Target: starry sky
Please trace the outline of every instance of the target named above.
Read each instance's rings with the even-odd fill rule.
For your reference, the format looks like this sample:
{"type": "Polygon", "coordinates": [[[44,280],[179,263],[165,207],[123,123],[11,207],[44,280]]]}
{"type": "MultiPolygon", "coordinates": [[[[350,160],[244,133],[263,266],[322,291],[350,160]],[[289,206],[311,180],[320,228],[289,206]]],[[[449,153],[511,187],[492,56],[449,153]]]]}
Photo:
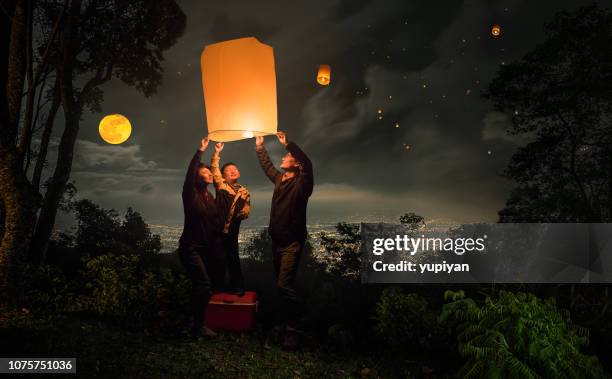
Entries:
{"type": "MultiPolygon", "coordinates": [[[[397,1],[339,0],[331,1],[254,2],[250,1],[178,1],[187,16],[187,29],[175,46],[165,52],[163,84],[154,96],[147,98],[116,79],[105,85],[102,113],[84,113],[71,177],[76,183],[79,195],[122,212],[130,205],[152,223],[179,224],[183,221],[180,193],[186,166],[207,129],[199,61],[204,45],[229,39],[252,36],[274,48],[276,66],[279,127],[311,157],[315,172],[315,189],[309,205],[309,222],[396,220],[402,213],[415,212],[430,220],[448,220],[458,222],[495,222],[513,184],[500,175],[516,148],[530,140],[526,137],[506,135],[511,116],[494,111],[492,104],[480,96],[500,66],[518,60],[545,38],[543,27],[559,10],[572,10],[590,2],[574,0],[540,1],[515,0],[499,1],[397,1]],[[105,114],[120,113],[128,117],[134,129],[129,140],[121,145],[107,145],[98,136],[98,123],[105,114]],[[319,86],[315,80],[318,64],[329,64],[332,70],[330,86],[319,86]],[[502,37],[493,39],[489,31],[494,24],[501,25],[502,37]]],[[[240,181],[251,190],[253,210],[249,225],[267,224],[272,187],[263,174],[256,159],[253,139],[227,143],[221,160],[237,162],[242,174],[240,181]]],[[[279,162],[283,151],[275,137],[266,137],[266,145],[274,162],[279,162]]],[[[204,155],[208,162],[213,146],[204,155]]]]}

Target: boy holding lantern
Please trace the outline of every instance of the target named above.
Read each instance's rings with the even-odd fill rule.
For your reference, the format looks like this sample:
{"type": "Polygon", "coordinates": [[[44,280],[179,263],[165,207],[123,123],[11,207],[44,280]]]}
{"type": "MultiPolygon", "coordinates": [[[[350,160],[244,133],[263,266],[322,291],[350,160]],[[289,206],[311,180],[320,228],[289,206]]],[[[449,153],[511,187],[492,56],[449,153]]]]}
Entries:
{"type": "Polygon", "coordinates": [[[265,174],[274,184],[274,189],[271,206],[269,231],[272,241],[273,255],[278,289],[283,303],[285,330],[296,332],[292,325],[297,321],[299,304],[298,297],[294,287],[294,282],[300,257],[307,237],[306,220],[306,211],[308,200],[313,190],[313,169],[311,161],[303,151],[294,143],[288,141],[285,132],[277,132],[278,141],[287,149],[287,154],[283,156],[280,166],[282,173],[274,167],[264,146],[264,136],[256,136],[256,152],[261,166],[265,174]]]}
{"type": "Polygon", "coordinates": [[[230,162],[225,164],[221,169],[219,168],[220,154],[224,147],[224,143],[216,143],[214,152],[211,163],[211,169],[216,191],[216,200],[217,208],[224,219],[224,223],[222,237],[223,244],[229,275],[230,283],[234,292],[239,296],[244,296],[244,282],[240,264],[239,255],[238,238],[241,221],[249,217],[250,209],[250,193],[246,188],[236,181],[240,178],[240,172],[235,164],[230,162]]]}

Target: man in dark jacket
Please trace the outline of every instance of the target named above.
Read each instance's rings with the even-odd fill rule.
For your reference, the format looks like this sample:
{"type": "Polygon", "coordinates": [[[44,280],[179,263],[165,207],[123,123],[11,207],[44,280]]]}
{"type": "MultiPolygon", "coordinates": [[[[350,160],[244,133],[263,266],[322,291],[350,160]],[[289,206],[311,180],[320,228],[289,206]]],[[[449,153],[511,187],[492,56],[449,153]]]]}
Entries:
{"type": "Polygon", "coordinates": [[[219,274],[222,258],[221,233],[223,226],[221,217],[217,210],[214,198],[206,187],[213,182],[213,176],[209,166],[200,163],[201,157],[209,142],[208,138],[204,138],[189,164],[182,192],[182,199],[184,211],[184,227],[179,242],[178,254],[183,265],[191,278],[192,286],[191,305],[192,309],[193,325],[192,333],[194,337],[204,336],[211,337],[216,335],[213,331],[204,326],[204,314],[213,289],[222,284],[222,278],[219,274]]]}
{"type": "Polygon", "coordinates": [[[274,184],[274,190],[271,207],[269,230],[273,246],[274,262],[277,279],[277,284],[283,304],[285,323],[291,327],[297,319],[299,306],[298,297],[294,288],[294,282],[300,257],[307,237],[306,220],[306,211],[308,200],[313,190],[313,169],[311,161],[301,149],[294,143],[288,141],[285,132],[278,132],[277,136],[280,143],[285,147],[288,152],[282,159],[280,167],[284,172],[279,172],[273,165],[263,144],[264,140],[262,136],[256,138],[256,151],[261,166],[265,174],[274,184]]]}

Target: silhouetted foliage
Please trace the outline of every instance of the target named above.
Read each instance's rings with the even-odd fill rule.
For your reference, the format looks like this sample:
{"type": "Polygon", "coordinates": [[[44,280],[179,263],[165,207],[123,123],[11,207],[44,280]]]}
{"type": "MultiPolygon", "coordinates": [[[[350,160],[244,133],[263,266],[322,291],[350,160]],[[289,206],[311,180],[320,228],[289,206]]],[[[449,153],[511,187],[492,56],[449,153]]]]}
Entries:
{"type": "Polygon", "coordinates": [[[131,255],[152,256],[161,250],[161,240],[159,235],[152,234],[148,226],[140,214],[129,207],[122,221],[115,209],[105,209],[89,200],[85,199],[76,201],[72,206],[77,223],[74,233],[62,232],[55,240],[54,248],[64,251],[49,251],[51,261],[57,254],[66,254],[65,249],[71,249],[79,256],[97,256],[109,254],[120,255],[131,255]]]}
{"type": "Polygon", "coordinates": [[[344,222],[340,222],[336,226],[338,236],[322,233],[320,237],[322,245],[326,253],[325,259],[328,271],[333,274],[351,280],[359,280],[361,272],[361,264],[360,247],[361,243],[360,224],[352,224],[344,222]]]}
{"type": "Polygon", "coordinates": [[[503,174],[517,183],[504,209],[499,212],[500,222],[603,222],[612,220],[612,68],[612,13],[594,4],[571,13],[559,12],[551,23],[545,24],[546,40],[518,61],[501,67],[484,96],[491,99],[496,109],[512,117],[508,135],[530,135],[533,141],[517,150],[503,174]]]}
{"type": "Polygon", "coordinates": [[[437,312],[431,308],[426,298],[415,293],[406,293],[398,287],[388,287],[383,290],[376,306],[376,313],[374,318],[377,322],[376,328],[390,348],[397,350],[402,354],[423,352],[430,349],[434,339],[439,337],[442,333],[437,321],[437,312]]]}
{"type": "Polygon", "coordinates": [[[412,212],[404,214],[399,220],[401,224],[405,224],[409,226],[412,230],[417,230],[425,226],[424,217],[418,215],[413,212],[412,212]]]}

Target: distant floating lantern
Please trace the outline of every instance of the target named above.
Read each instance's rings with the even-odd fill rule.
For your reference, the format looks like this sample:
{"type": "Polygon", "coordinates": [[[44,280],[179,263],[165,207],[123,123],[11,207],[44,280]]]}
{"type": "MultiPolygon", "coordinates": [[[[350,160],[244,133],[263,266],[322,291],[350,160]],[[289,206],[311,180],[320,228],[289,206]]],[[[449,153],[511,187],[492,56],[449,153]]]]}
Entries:
{"type": "Polygon", "coordinates": [[[491,30],[491,34],[492,36],[497,38],[498,37],[501,35],[501,27],[497,24],[496,24],[492,26],[491,30]]]}
{"type": "Polygon", "coordinates": [[[207,45],[201,55],[202,78],[209,138],[214,141],[225,142],[266,135],[277,134],[277,103],[275,66],[273,48],[260,42],[255,37],[246,37],[207,45]]]}
{"type": "Polygon", "coordinates": [[[322,85],[329,85],[331,78],[331,69],[329,65],[324,64],[319,66],[318,71],[317,78],[317,82],[322,85]]]}
{"type": "Polygon", "coordinates": [[[99,124],[99,134],[104,141],[110,144],[120,144],[126,141],[131,134],[132,129],[130,121],[124,116],[120,114],[112,114],[104,117],[99,124]]]}

